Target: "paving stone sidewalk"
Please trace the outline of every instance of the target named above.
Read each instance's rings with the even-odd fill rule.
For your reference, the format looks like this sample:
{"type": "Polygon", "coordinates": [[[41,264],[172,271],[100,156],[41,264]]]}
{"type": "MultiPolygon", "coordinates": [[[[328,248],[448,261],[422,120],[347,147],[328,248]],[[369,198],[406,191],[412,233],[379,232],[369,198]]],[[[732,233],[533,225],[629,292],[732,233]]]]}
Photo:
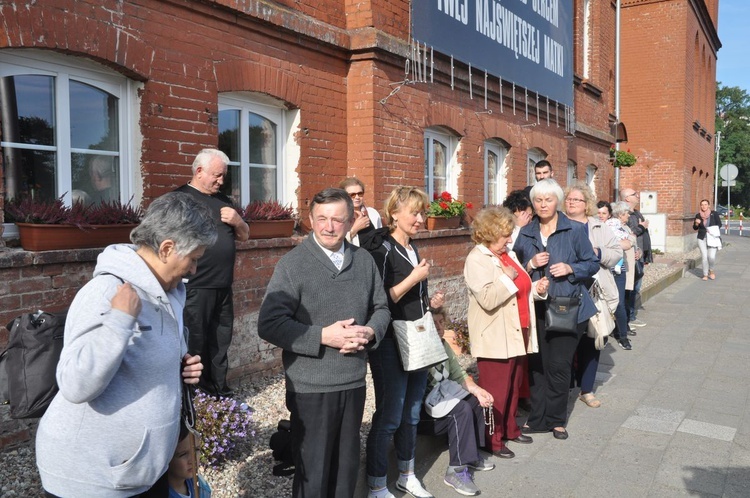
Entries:
{"type": "MultiPolygon", "coordinates": [[[[700,268],[688,271],[679,280],[650,299],[638,316],[647,323],[632,340],[632,352],[608,345],[602,353],[596,393],[603,406],[593,410],[577,400],[577,391],[570,393],[569,440],[559,442],[549,434],[534,435],[534,445],[510,444],[517,456],[511,460],[494,459],[497,469],[475,474],[475,481],[486,497],[652,497],[697,496],[750,497],[750,379],[750,348],[748,286],[750,279],[750,239],[727,236],[728,246],[718,254],[716,281],[702,281],[700,268]]],[[[437,438],[419,438],[417,474],[437,498],[461,496],[442,482],[449,455],[437,438]]]]}

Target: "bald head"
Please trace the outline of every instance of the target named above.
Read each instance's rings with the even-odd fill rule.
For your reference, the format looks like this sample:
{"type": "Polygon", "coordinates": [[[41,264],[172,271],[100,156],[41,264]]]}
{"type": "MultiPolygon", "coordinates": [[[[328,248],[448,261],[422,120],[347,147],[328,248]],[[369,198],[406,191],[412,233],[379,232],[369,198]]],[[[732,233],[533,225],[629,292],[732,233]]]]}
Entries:
{"type": "Polygon", "coordinates": [[[631,188],[624,188],[620,190],[620,200],[626,202],[630,205],[631,209],[639,205],[640,201],[638,192],[631,188]]]}

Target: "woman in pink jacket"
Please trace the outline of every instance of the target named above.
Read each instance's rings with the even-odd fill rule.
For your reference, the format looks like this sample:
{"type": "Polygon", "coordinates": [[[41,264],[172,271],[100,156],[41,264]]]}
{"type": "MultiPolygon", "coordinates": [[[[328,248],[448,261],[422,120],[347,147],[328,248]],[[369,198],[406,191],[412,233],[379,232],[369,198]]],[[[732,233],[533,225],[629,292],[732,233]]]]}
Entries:
{"type": "Polygon", "coordinates": [[[494,427],[488,427],[487,450],[500,458],[512,458],[516,455],[505,444],[506,440],[527,444],[533,442],[531,437],[522,434],[515,420],[522,373],[526,366],[525,356],[538,350],[533,299],[545,299],[549,280],[543,278],[533,284],[527,272],[523,270],[514,253],[506,249],[514,228],[514,217],[508,209],[499,207],[488,207],[478,213],[472,225],[472,238],[476,245],[467,257],[464,268],[464,275],[469,294],[468,322],[471,352],[477,360],[479,375],[479,385],[493,396],[494,427]]]}

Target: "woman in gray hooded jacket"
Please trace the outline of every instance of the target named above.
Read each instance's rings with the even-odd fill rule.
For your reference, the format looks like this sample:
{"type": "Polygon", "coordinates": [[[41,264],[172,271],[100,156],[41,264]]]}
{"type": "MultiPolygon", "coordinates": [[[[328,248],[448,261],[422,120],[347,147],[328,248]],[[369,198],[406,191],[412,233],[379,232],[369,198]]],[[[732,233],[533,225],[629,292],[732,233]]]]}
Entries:
{"type": "Polygon", "coordinates": [[[67,315],[64,343],[56,375],[60,390],[40,422],[36,440],[36,455],[43,486],[48,496],[85,498],[130,497],[144,493],[165,473],[178,441],[182,383],[197,383],[202,367],[199,356],[188,356],[182,318],[185,295],[183,277],[196,271],[196,261],[217,238],[216,224],[208,210],[184,193],[170,193],[154,200],[141,223],[131,234],[132,245],[121,244],[107,247],[98,257],[93,279],[77,293],[67,315]]]}

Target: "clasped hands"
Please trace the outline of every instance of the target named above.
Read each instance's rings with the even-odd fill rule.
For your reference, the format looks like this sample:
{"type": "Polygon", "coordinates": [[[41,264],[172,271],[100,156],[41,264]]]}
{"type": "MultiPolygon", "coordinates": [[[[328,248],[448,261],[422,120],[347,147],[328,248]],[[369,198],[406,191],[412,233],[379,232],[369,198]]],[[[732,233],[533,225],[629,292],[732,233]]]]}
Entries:
{"type": "Polygon", "coordinates": [[[341,354],[355,353],[364,349],[367,344],[374,338],[375,334],[374,330],[370,327],[356,324],[354,318],[338,321],[322,329],[321,343],[326,346],[338,349],[341,354]]]}
{"type": "MultiPolygon", "coordinates": [[[[550,265],[549,270],[551,275],[556,278],[563,277],[573,273],[573,270],[571,266],[562,262],[561,262],[550,265]]],[[[549,263],[549,253],[545,251],[546,252],[541,252],[532,257],[531,262],[534,268],[541,268],[549,263]]]]}

